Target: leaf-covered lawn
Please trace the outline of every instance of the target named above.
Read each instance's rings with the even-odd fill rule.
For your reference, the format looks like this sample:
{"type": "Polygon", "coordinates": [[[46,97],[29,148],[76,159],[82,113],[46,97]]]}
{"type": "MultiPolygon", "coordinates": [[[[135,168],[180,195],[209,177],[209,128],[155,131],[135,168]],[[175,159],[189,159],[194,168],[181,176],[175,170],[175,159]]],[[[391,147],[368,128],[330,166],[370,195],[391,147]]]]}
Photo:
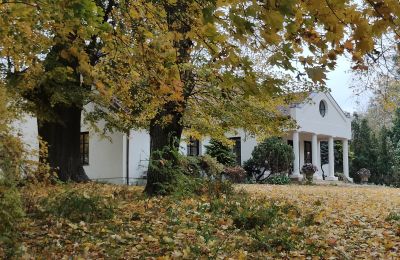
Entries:
{"type": "MultiPolygon", "coordinates": [[[[305,229],[306,236],[305,243],[316,243],[324,247],[323,254],[324,258],[333,257],[343,259],[362,259],[371,258],[376,259],[389,258],[400,259],[400,189],[369,186],[348,186],[344,187],[334,186],[276,186],[254,185],[243,185],[240,187],[254,194],[279,199],[288,200],[304,212],[311,212],[318,207],[317,214],[318,225],[311,225],[305,229]]],[[[293,255],[303,255],[303,252],[293,252],[293,255]]]]}
{"type": "Polygon", "coordinates": [[[95,184],[72,185],[47,188],[24,189],[24,198],[27,214],[21,227],[21,253],[24,258],[32,258],[59,259],[74,256],[86,259],[135,258],[141,259],[163,257],[162,259],[226,258],[241,259],[264,258],[268,256],[272,258],[315,257],[346,259],[385,258],[397,258],[400,254],[400,189],[375,187],[301,186],[239,185],[236,190],[245,189],[250,195],[242,194],[212,198],[205,196],[182,199],[169,197],[147,198],[142,194],[142,188],[95,184]],[[112,204],[115,212],[114,217],[103,219],[89,218],[85,221],[61,217],[51,211],[50,201],[55,199],[57,194],[65,190],[82,192],[84,198],[90,199],[98,195],[103,202],[112,204]]]}

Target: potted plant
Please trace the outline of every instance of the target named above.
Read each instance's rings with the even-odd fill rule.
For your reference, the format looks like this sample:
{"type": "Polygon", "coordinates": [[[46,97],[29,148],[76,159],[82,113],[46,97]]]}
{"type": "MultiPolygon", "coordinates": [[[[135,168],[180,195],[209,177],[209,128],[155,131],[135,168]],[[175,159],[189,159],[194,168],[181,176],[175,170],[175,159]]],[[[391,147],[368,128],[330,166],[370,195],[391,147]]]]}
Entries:
{"type": "Polygon", "coordinates": [[[359,176],[361,183],[367,183],[369,178],[371,175],[370,171],[368,169],[364,168],[360,169],[356,174],[359,176]]]}
{"type": "Polygon", "coordinates": [[[303,165],[301,170],[303,174],[305,174],[307,181],[312,182],[314,173],[317,171],[317,167],[314,165],[310,163],[307,163],[303,165]]]}

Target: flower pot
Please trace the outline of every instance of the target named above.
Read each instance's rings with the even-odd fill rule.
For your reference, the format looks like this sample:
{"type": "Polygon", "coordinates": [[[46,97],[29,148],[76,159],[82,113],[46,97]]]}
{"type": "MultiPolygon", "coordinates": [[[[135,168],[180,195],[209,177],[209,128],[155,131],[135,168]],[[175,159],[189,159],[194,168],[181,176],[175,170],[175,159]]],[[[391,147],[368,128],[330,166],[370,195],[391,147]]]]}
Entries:
{"type": "Polygon", "coordinates": [[[369,177],[367,176],[360,176],[361,183],[368,183],[368,181],[369,177]]]}
{"type": "Polygon", "coordinates": [[[305,172],[306,179],[311,182],[312,181],[313,181],[314,172],[305,172]]]}

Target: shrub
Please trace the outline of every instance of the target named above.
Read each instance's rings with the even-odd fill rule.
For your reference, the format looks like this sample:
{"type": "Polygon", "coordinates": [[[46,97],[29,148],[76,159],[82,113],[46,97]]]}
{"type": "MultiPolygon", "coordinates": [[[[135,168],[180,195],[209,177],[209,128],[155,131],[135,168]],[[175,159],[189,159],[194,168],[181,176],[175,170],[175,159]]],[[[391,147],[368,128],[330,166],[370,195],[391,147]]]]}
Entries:
{"type": "Polygon", "coordinates": [[[266,182],[269,184],[279,185],[283,185],[290,184],[291,181],[289,177],[284,175],[276,175],[267,179],[266,182]]]}
{"type": "Polygon", "coordinates": [[[158,190],[159,190],[158,195],[171,195],[176,197],[180,197],[203,194],[207,193],[216,196],[231,192],[233,189],[231,183],[227,181],[222,181],[222,173],[225,167],[214,158],[209,155],[194,157],[181,155],[178,150],[166,147],[162,150],[153,152],[149,166],[149,170],[157,171],[163,180],[152,185],[159,185],[158,190]]]}
{"type": "Polygon", "coordinates": [[[206,146],[206,154],[209,155],[214,158],[220,163],[226,166],[234,166],[236,163],[236,157],[234,153],[232,152],[231,148],[214,139],[210,139],[210,144],[206,146]]]}
{"type": "Polygon", "coordinates": [[[256,146],[252,152],[252,156],[249,160],[244,163],[244,168],[248,174],[250,178],[254,178],[257,182],[261,182],[265,181],[269,177],[278,174],[284,174],[288,173],[292,165],[293,157],[293,151],[291,146],[283,142],[283,140],[277,137],[272,137],[264,141],[256,146]],[[264,175],[269,172],[268,176],[264,175]]]}
{"type": "Polygon", "coordinates": [[[400,213],[394,212],[389,212],[391,213],[387,216],[385,220],[388,221],[400,221],[400,213]]]}
{"type": "Polygon", "coordinates": [[[72,189],[53,196],[49,199],[43,201],[46,211],[56,216],[68,219],[74,222],[78,222],[82,221],[89,222],[93,222],[99,220],[111,219],[114,215],[114,203],[111,199],[92,193],[83,192],[77,189],[72,189]]]}
{"type": "Polygon", "coordinates": [[[221,164],[214,158],[208,155],[200,156],[192,157],[194,156],[184,156],[180,155],[179,162],[180,172],[186,175],[194,177],[204,177],[204,176],[216,178],[220,178],[220,177],[225,167],[221,164]]]}
{"type": "Polygon", "coordinates": [[[290,204],[282,203],[273,201],[273,202],[266,204],[259,200],[255,200],[248,196],[244,195],[245,196],[236,197],[235,196],[236,200],[232,200],[228,206],[228,210],[227,214],[231,215],[234,224],[238,228],[249,230],[254,229],[259,229],[264,227],[269,228],[276,224],[279,224],[286,219],[286,216],[289,212],[292,215],[298,216],[299,212],[297,208],[290,204]]]}
{"type": "Polygon", "coordinates": [[[184,174],[189,176],[196,177],[201,177],[202,175],[202,169],[200,163],[200,158],[196,156],[182,156],[179,161],[180,167],[181,167],[184,174]]]}
{"type": "Polygon", "coordinates": [[[178,175],[174,184],[174,188],[169,195],[177,198],[194,196],[207,195],[211,198],[218,198],[223,195],[227,195],[232,194],[234,189],[231,182],[227,180],[223,180],[220,178],[210,178],[206,176],[204,177],[196,177],[190,176],[183,174],[178,175]]]}
{"type": "Polygon", "coordinates": [[[10,258],[14,254],[18,245],[17,240],[19,235],[18,232],[18,225],[20,221],[24,215],[20,194],[16,188],[11,186],[5,185],[0,180],[0,258],[2,254],[10,258]],[[6,249],[2,253],[2,248],[6,249]]]}
{"type": "Polygon", "coordinates": [[[207,195],[211,198],[219,198],[223,196],[224,195],[229,195],[233,194],[234,190],[233,185],[232,187],[232,182],[228,180],[214,180],[208,179],[210,180],[206,180],[206,187],[207,195]]]}
{"type": "Polygon", "coordinates": [[[253,207],[246,205],[246,206],[239,208],[233,212],[232,217],[234,225],[238,228],[248,230],[256,228],[269,227],[276,221],[278,217],[279,209],[277,206],[273,205],[270,207],[253,207]]]}
{"type": "MultiPolygon", "coordinates": [[[[165,146],[162,150],[157,150],[152,152],[149,163],[148,172],[156,172],[156,181],[153,181],[154,190],[158,193],[153,195],[168,195],[173,193],[176,188],[177,176],[184,174],[182,165],[181,160],[182,156],[177,149],[173,149],[169,146],[165,146]]],[[[150,178],[151,174],[146,177],[150,178]]]]}
{"type": "Polygon", "coordinates": [[[200,157],[200,166],[203,171],[207,174],[207,176],[214,178],[221,178],[221,175],[224,169],[224,166],[220,163],[219,163],[217,159],[212,157],[209,155],[205,155],[200,157]]]}
{"type": "Polygon", "coordinates": [[[236,166],[234,167],[225,167],[223,174],[229,180],[235,183],[240,183],[244,182],[245,179],[247,174],[245,170],[240,166],[236,166]]]}
{"type": "Polygon", "coordinates": [[[11,258],[15,253],[18,245],[17,240],[19,235],[18,230],[19,222],[24,214],[20,194],[16,187],[17,182],[19,181],[22,174],[21,167],[24,156],[23,146],[19,138],[15,134],[14,130],[11,126],[12,122],[19,116],[13,105],[13,103],[0,81],[0,257],[11,258]]]}

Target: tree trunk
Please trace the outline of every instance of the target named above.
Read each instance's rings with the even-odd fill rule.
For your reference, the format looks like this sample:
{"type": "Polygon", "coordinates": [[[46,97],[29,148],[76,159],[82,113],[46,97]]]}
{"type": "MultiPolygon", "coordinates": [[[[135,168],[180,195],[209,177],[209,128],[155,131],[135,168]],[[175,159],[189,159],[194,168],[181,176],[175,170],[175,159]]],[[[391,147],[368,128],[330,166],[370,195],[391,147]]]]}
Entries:
{"type": "Polygon", "coordinates": [[[182,113],[178,112],[174,109],[176,104],[166,104],[163,111],[158,114],[151,122],[150,127],[150,163],[147,175],[147,183],[145,191],[148,195],[162,195],[165,191],[165,186],[169,184],[173,181],[173,176],[165,174],[166,173],[158,168],[163,166],[161,161],[161,166],[159,161],[163,159],[168,161],[174,167],[178,165],[178,161],[171,151],[179,149],[179,144],[182,136],[183,126],[181,121],[182,117],[182,113]],[[160,119],[167,117],[173,118],[167,123],[160,123],[160,119]],[[161,154],[155,154],[156,151],[165,151],[161,154]],[[159,166],[157,167],[151,167],[152,164],[159,166]]]}
{"type": "MultiPolygon", "coordinates": [[[[163,195],[165,192],[165,185],[171,184],[174,180],[174,176],[165,172],[164,161],[168,163],[169,167],[174,167],[178,166],[178,161],[173,152],[179,149],[179,144],[183,129],[182,119],[188,99],[195,86],[194,74],[191,68],[184,68],[180,70],[180,79],[183,84],[183,89],[182,93],[183,101],[171,101],[164,105],[160,112],[150,121],[150,136],[151,140],[150,149],[150,163],[147,175],[147,184],[144,192],[150,195],[163,195]],[[162,154],[154,152],[165,150],[162,154]],[[158,167],[151,167],[152,164],[158,167]],[[166,152],[165,147],[168,147],[166,152]]],[[[165,2],[164,7],[166,13],[169,31],[182,34],[183,38],[173,43],[177,53],[176,64],[180,65],[189,63],[191,58],[191,48],[194,46],[192,40],[185,35],[191,30],[191,25],[193,22],[190,17],[185,17],[186,13],[190,6],[187,1],[182,1],[172,4],[165,2]]]]}
{"type": "MultiPolygon", "coordinates": [[[[54,108],[58,121],[43,121],[38,119],[38,130],[39,136],[48,144],[48,158],[46,158],[52,170],[56,172],[60,180],[65,181],[73,181],[80,182],[89,180],[83,168],[81,160],[80,146],[81,114],[82,108],[74,106],[67,107],[59,105],[54,108]]],[[[42,161],[44,158],[40,158],[42,161]]]]}

